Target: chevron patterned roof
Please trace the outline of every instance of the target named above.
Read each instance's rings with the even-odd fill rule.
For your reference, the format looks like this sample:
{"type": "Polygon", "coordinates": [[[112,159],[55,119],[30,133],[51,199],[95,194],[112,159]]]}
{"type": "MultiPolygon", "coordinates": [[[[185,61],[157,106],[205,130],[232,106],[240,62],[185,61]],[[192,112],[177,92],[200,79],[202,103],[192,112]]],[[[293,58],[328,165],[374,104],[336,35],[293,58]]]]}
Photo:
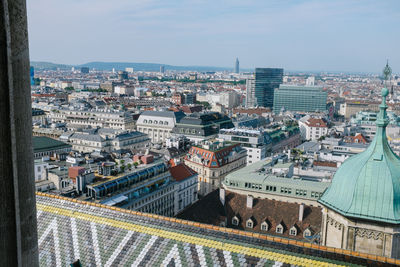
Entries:
{"type": "Polygon", "coordinates": [[[37,207],[40,266],[68,266],[77,259],[81,260],[82,266],[291,266],[350,266],[350,264],[343,262],[351,256],[337,255],[321,251],[313,256],[311,245],[306,249],[309,255],[304,254],[301,247],[293,247],[295,252],[289,251],[290,243],[273,243],[274,238],[263,238],[258,234],[250,234],[227,228],[223,228],[149,214],[145,214],[97,204],[87,203],[60,197],[37,193],[37,207]],[[328,253],[331,259],[342,259],[343,261],[327,259],[328,253]]]}

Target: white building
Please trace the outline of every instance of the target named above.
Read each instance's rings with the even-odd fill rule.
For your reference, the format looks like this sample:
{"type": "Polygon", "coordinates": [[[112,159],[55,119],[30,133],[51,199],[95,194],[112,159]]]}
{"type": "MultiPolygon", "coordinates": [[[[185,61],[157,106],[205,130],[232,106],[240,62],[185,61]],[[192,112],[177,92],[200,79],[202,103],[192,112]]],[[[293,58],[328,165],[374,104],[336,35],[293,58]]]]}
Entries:
{"type": "Polygon", "coordinates": [[[308,77],[306,80],[306,85],[309,86],[314,86],[315,84],[315,77],[311,76],[312,77],[308,77]]]}
{"type": "Polygon", "coordinates": [[[118,94],[119,95],[124,95],[133,96],[135,92],[135,88],[131,86],[115,86],[114,89],[114,93],[118,94]]]}
{"type": "Polygon", "coordinates": [[[144,111],[139,117],[136,124],[138,131],[147,134],[150,139],[152,143],[165,143],[167,138],[171,136],[172,130],[175,126],[178,121],[185,116],[183,112],[163,111],[144,111]]]}
{"type": "Polygon", "coordinates": [[[269,135],[261,130],[252,130],[244,128],[235,128],[231,129],[221,129],[219,135],[219,139],[232,142],[240,143],[243,148],[247,150],[247,165],[257,162],[266,158],[269,149],[270,151],[272,144],[269,135]]]}
{"type": "Polygon", "coordinates": [[[35,160],[34,163],[34,170],[35,182],[43,180],[47,180],[47,170],[49,169],[49,165],[48,163],[41,160],[35,160]]]}
{"type": "Polygon", "coordinates": [[[110,152],[119,150],[124,149],[130,150],[131,149],[139,149],[144,148],[149,146],[150,140],[146,134],[139,132],[135,131],[131,131],[110,129],[105,128],[103,129],[96,129],[80,132],[74,133],[69,137],[69,141],[72,145],[73,150],[84,153],[101,152],[110,152]]]}
{"type": "Polygon", "coordinates": [[[170,172],[172,177],[177,181],[176,187],[177,191],[176,190],[175,205],[175,214],[177,214],[192,204],[197,201],[198,197],[197,194],[198,180],[198,174],[193,170],[183,163],[176,166],[170,168],[170,172]]]}
{"type": "Polygon", "coordinates": [[[68,128],[72,129],[81,128],[99,128],[126,129],[134,129],[134,122],[131,113],[117,110],[109,109],[84,109],[80,108],[70,107],[68,108],[61,108],[50,112],[49,117],[52,123],[66,123],[68,128]]]}
{"type": "Polygon", "coordinates": [[[308,140],[315,141],[319,139],[321,137],[327,135],[328,131],[328,126],[326,122],[323,119],[319,118],[314,118],[307,116],[306,116],[299,120],[299,125],[301,136],[303,140],[308,140]]]}

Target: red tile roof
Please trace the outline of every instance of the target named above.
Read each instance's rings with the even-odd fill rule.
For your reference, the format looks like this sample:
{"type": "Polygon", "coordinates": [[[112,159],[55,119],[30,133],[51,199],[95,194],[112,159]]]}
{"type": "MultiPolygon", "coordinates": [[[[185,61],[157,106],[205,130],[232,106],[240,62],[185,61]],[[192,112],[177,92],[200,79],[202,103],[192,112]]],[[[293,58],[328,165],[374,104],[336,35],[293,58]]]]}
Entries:
{"type": "Polygon", "coordinates": [[[198,156],[203,162],[203,165],[206,167],[213,168],[217,168],[229,163],[226,157],[230,154],[230,152],[236,147],[241,145],[239,144],[231,144],[233,145],[226,146],[216,151],[208,150],[200,147],[194,146],[190,149],[185,158],[185,160],[188,160],[193,162],[192,157],[198,156]]]}
{"type": "Polygon", "coordinates": [[[360,133],[354,136],[346,136],[344,139],[345,142],[348,143],[360,143],[365,144],[367,143],[367,139],[361,134],[360,133]]]}
{"type": "Polygon", "coordinates": [[[315,166],[330,167],[336,168],[337,167],[337,163],[336,162],[322,161],[314,161],[313,164],[315,166]]]}
{"type": "Polygon", "coordinates": [[[310,118],[309,120],[308,118],[307,125],[310,127],[317,127],[326,128],[327,126],[326,122],[322,119],[314,118],[310,118]]]}
{"type": "Polygon", "coordinates": [[[197,174],[196,172],[189,167],[183,163],[180,164],[170,168],[169,170],[171,174],[172,177],[177,181],[181,181],[186,179],[192,176],[197,174]]]}

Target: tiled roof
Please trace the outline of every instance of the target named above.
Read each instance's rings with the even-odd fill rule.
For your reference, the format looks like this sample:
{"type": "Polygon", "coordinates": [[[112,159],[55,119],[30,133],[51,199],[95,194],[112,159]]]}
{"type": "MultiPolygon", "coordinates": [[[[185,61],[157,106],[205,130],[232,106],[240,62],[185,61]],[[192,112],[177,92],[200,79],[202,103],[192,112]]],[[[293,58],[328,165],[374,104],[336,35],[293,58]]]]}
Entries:
{"type": "Polygon", "coordinates": [[[367,142],[366,138],[360,133],[354,136],[346,136],[344,137],[344,141],[347,143],[359,143],[366,144],[367,142]]]}
{"type": "Polygon", "coordinates": [[[311,118],[305,123],[310,127],[315,127],[326,128],[327,126],[326,122],[322,119],[315,118],[311,118]]]}
{"type": "Polygon", "coordinates": [[[181,181],[193,176],[193,175],[197,174],[196,172],[189,167],[183,163],[182,163],[178,165],[170,168],[169,170],[171,174],[172,177],[177,181],[181,181]]]}
{"type": "Polygon", "coordinates": [[[197,221],[204,223],[220,224],[218,221],[211,221],[207,218],[215,218],[225,216],[226,211],[227,226],[233,228],[250,231],[299,239],[303,239],[303,233],[308,227],[314,234],[319,232],[321,228],[322,216],[321,208],[309,206],[305,205],[303,221],[299,222],[299,204],[271,200],[254,198],[254,202],[253,208],[246,208],[246,196],[232,192],[226,191],[225,204],[225,210],[219,199],[218,189],[210,194],[208,198],[203,199],[199,201],[194,205],[179,215],[180,218],[197,221]],[[298,231],[297,236],[289,236],[289,229],[296,224],[298,231]],[[283,234],[276,234],[275,229],[280,224],[286,225],[283,234]],[[253,219],[254,224],[253,228],[246,228],[246,222],[249,218],[253,219]],[[261,224],[265,221],[268,225],[268,231],[261,231],[261,224]],[[236,216],[240,221],[238,226],[232,225],[232,220],[236,216]],[[216,215],[216,211],[220,212],[216,215]]]}
{"type": "MultiPolygon", "coordinates": [[[[344,261],[349,261],[361,264],[366,264],[367,260],[352,255],[349,250],[346,256],[342,250],[329,249],[296,241],[295,243],[277,238],[220,227],[202,224],[171,218],[148,214],[97,204],[84,202],[47,194],[37,193],[39,260],[41,266],[67,266],[78,258],[84,266],[267,266],[287,266],[291,265],[302,266],[351,266],[344,261]]],[[[397,263],[393,260],[381,257],[383,261],[397,263]]],[[[368,260],[371,264],[377,263],[376,258],[368,260]]],[[[360,255],[366,257],[372,255],[360,255]]]]}
{"type": "Polygon", "coordinates": [[[185,160],[193,161],[191,157],[199,157],[203,162],[204,166],[212,168],[220,167],[229,163],[227,158],[230,154],[230,153],[234,151],[239,152],[237,151],[244,150],[240,146],[240,144],[234,144],[228,143],[223,147],[215,150],[202,148],[203,147],[192,146],[186,156],[185,160]]]}
{"type": "Polygon", "coordinates": [[[315,166],[327,167],[331,167],[336,168],[337,166],[337,162],[321,161],[314,161],[313,164],[315,166]]]}

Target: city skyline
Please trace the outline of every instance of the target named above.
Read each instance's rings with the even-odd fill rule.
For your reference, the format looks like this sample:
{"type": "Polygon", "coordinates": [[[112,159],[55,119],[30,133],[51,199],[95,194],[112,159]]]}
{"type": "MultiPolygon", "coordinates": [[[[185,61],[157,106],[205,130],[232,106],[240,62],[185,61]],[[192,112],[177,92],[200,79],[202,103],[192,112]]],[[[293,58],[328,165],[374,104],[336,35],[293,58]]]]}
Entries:
{"type": "Polygon", "coordinates": [[[136,62],[152,62],[182,66],[186,65],[230,67],[236,57],[241,58],[241,68],[246,69],[260,67],[283,67],[289,70],[363,72],[379,72],[383,60],[389,59],[394,70],[399,69],[400,56],[395,51],[400,38],[397,33],[396,28],[400,21],[399,11],[394,8],[400,4],[392,0],[377,4],[371,1],[364,1],[362,5],[353,1],[339,1],[324,3],[313,1],[303,1],[292,3],[278,1],[268,2],[254,1],[243,3],[238,1],[217,3],[195,1],[178,4],[155,1],[132,2],[82,1],[63,3],[59,1],[33,0],[28,3],[31,60],[70,64],[80,64],[91,61],[136,62]]]}

